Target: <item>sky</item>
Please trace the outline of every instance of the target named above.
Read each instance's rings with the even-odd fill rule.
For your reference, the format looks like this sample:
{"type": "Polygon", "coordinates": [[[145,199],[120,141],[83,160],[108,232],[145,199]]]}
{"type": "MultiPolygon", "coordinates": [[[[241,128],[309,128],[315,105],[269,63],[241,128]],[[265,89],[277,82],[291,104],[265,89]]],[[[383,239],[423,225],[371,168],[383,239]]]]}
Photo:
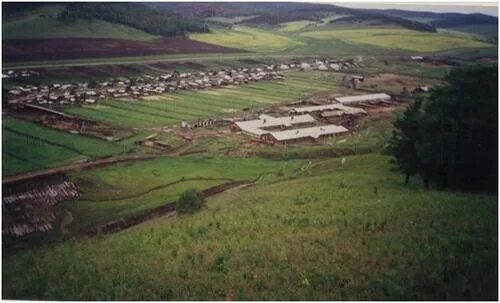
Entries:
{"type": "Polygon", "coordinates": [[[383,2],[379,3],[347,2],[348,3],[334,1],[331,3],[341,6],[353,8],[389,9],[398,9],[416,11],[443,12],[472,13],[481,13],[496,16],[498,16],[498,3],[480,3],[476,2],[471,5],[471,2],[465,3],[442,3],[437,2],[433,3],[393,3],[383,2]]]}

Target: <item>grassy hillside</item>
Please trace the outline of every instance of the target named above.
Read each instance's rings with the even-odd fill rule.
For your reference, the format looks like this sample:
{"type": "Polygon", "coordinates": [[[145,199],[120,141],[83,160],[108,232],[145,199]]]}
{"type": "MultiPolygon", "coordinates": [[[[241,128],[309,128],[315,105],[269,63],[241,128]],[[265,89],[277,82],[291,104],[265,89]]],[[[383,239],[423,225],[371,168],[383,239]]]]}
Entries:
{"type": "Polygon", "coordinates": [[[300,45],[304,45],[304,43],[300,41],[268,31],[244,26],[234,26],[232,30],[226,30],[222,29],[218,30],[214,30],[210,33],[204,34],[191,34],[189,38],[199,41],[229,47],[254,51],[265,52],[275,52],[282,51],[293,48],[300,45]]]}
{"type": "Polygon", "coordinates": [[[431,52],[440,51],[448,49],[473,48],[487,47],[491,45],[484,42],[476,40],[471,35],[461,34],[453,34],[449,32],[428,33],[413,31],[402,29],[348,29],[344,30],[314,31],[301,33],[301,36],[323,40],[338,39],[350,43],[367,44],[385,48],[392,48],[423,52],[431,52]]]}
{"type": "Polygon", "coordinates": [[[122,24],[112,23],[96,19],[90,21],[79,19],[71,23],[65,23],[61,22],[57,19],[57,15],[61,12],[64,6],[56,5],[49,5],[25,12],[16,14],[4,19],[2,23],[2,39],[33,39],[56,38],[75,37],[84,38],[109,38],[139,40],[151,40],[158,37],[122,24]]]}
{"type": "Polygon", "coordinates": [[[159,219],[111,236],[69,241],[54,246],[32,249],[3,257],[3,297],[11,299],[138,299],[187,300],[191,299],[236,300],[259,300],[282,299],[295,300],[376,299],[451,300],[455,299],[494,300],[497,295],[497,197],[426,190],[417,182],[408,187],[402,185],[402,177],[390,170],[387,156],[372,155],[345,158],[314,161],[293,177],[286,171],[281,181],[267,182],[245,189],[232,190],[209,199],[207,208],[192,216],[159,219]]]}

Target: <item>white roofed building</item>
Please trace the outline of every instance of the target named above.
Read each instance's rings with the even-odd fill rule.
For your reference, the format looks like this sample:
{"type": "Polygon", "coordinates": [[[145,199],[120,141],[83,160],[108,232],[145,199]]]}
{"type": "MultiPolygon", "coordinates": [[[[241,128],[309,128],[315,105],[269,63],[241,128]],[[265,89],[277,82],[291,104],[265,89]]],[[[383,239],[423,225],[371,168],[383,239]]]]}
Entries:
{"type": "Polygon", "coordinates": [[[391,100],[391,96],[385,93],[379,93],[377,94],[371,94],[352,96],[340,97],[336,97],[335,100],[343,104],[347,104],[365,102],[387,101],[391,100]]]}
{"type": "Polygon", "coordinates": [[[340,111],[346,114],[364,114],[367,112],[366,111],[360,108],[349,107],[342,104],[336,103],[332,104],[329,104],[313,106],[299,107],[293,108],[289,111],[296,113],[308,113],[321,111],[340,111]]]}
{"type": "Polygon", "coordinates": [[[291,116],[283,117],[273,117],[268,115],[262,114],[257,120],[241,121],[235,122],[234,125],[240,130],[246,134],[255,137],[259,137],[264,134],[271,133],[263,128],[282,126],[285,127],[290,127],[293,125],[298,124],[311,123],[316,122],[314,118],[308,114],[302,115],[291,116]]]}
{"type": "Polygon", "coordinates": [[[311,139],[315,140],[321,137],[330,136],[340,133],[343,133],[348,131],[345,127],[337,125],[323,125],[325,126],[307,127],[309,128],[294,129],[269,133],[264,135],[263,139],[267,141],[284,142],[294,142],[298,140],[311,139]]]}

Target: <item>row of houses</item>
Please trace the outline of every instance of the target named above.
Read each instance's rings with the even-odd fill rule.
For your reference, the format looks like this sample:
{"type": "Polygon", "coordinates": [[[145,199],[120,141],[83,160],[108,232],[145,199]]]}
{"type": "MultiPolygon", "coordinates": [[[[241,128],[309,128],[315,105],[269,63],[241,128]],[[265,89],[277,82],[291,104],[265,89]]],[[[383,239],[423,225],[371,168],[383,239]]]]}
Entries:
{"type": "Polygon", "coordinates": [[[177,72],[161,74],[156,76],[147,75],[129,79],[122,78],[97,83],[89,83],[40,85],[29,85],[21,86],[8,92],[8,103],[15,103],[60,104],[89,103],[94,103],[102,99],[115,98],[138,98],[172,92],[179,90],[193,90],[214,88],[227,85],[239,85],[262,80],[277,80],[282,79],[281,71],[292,70],[306,70],[310,69],[325,70],[331,69],[338,70],[353,68],[355,64],[346,61],[328,60],[317,60],[313,62],[300,62],[288,64],[273,64],[256,67],[246,68],[222,69],[218,71],[198,72],[189,72],[181,73],[177,72]]]}

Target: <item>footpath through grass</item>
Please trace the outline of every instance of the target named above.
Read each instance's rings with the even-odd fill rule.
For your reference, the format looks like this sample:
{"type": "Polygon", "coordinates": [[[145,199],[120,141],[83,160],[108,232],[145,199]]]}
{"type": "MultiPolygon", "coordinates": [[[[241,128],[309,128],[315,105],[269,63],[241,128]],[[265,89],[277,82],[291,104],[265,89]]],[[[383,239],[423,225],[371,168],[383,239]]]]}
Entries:
{"type": "MultiPolygon", "coordinates": [[[[69,241],[49,247],[36,248],[3,257],[3,297],[8,299],[99,300],[119,299],[124,300],[200,300],[204,299],[221,300],[339,300],[393,300],[495,300],[497,296],[497,196],[479,195],[425,190],[415,179],[409,187],[404,187],[402,176],[391,171],[388,157],[372,154],[314,162],[297,178],[257,185],[249,188],[229,191],[209,199],[205,209],[191,216],[159,219],[113,235],[69,241]]],[[[238,165],[227,169],[238,170],[238,165]]]]}

